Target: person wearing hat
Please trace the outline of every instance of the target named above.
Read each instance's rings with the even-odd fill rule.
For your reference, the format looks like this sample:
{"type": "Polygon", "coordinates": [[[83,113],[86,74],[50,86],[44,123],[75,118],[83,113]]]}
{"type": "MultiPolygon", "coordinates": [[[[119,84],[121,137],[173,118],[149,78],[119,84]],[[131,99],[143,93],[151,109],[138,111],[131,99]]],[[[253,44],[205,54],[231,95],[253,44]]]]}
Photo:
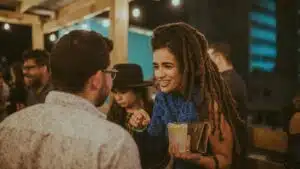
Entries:
{"type": "Polygon", "coordinates": [[[128,64],[116,64],[113,68],[117,70],[116,76],[113,82],[112,92],[113,98],[112,104],[108,112],[107,117],[108,120],[120,125],[124,128],[131,134],[135,141],[139,149],[142,167],[143,169],[158,168],[162,168],[157,161],[161,161],[160,158],[159,152],[152,151],[149,147],[150,141],[152,145],[153,143],[149,137],[145,127],[140,127],[146,124],[141,125],[137,125],[140,120],[144,121],[145,123],[149,123],[152,111],[153,103],[148,93],[148,87],[154,84],[150,81],[143,81],[143,74],[142,70],[140,66],[136,64],[126,63],[128,64]],[[136,118],[131,118],[134,113],[142,116],[133,116],[136,118]]]}
{"type": "MultiPolygon", "coordinates": [[[[122,125],[122,126],[126,128],[125,126],[130,124],[134,124],[136,120],[132,118],[132,122],[127,124],[123,124],[128,117],[128,120],[130,116],[137,111],[142,113],[146,116],[136,117],[139,118],[147,118],[144,120],[150,120],[149,113],[151,113],[153,105],[149,98],[148,94],[147,87],[152,85],[152,81],[143,81],[143,75],[142,70],[140,66],[136,64],[118,64],[113,67],[118,71],[116,77],[113,82],[112,92],[114,97],[112,106],[108,114],[108,118],[112,121],[122,125]],[[120,113],[115,111],[115,108],[124,110],[128,113],[120,113]]],[[[129,131],[130,133],[135,130],[139,130],[137,126],[133,125],[133,126],[129,125],[130,129],[129,131]]]]}

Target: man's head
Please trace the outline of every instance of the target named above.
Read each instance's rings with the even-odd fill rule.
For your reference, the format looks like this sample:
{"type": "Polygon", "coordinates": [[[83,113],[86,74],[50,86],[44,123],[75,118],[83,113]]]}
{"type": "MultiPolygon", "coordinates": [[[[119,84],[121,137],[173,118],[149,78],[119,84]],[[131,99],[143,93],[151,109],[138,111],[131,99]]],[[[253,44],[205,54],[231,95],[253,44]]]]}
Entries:
{"type": "Polygon", "coordinates": [[[38,49],[36,50],[29,50],[24,52],[23,55],[23,68],[24,80],[26,85],[29,86],[39,87],[39,86],[43,85],[43,84],[46,78],[48,80],[50,74],[49,67],[49,55],[47,51],[38,49]]]}
{"type": "Polygon", "coordinates": [[[228,44],[224,43],[217,43],[210,45],[210,46],[208,50],[209,55],[211,59],[217,66],[220,72],[227,71],[225,70],[232,69],[232,63],[230,57],[230,47],[228,44]]]}
{"type": "Polygon", "coordinates": [[[107,69],[110,63],[109,55],[113,47],[112,41],[93,31],[75,30],[64,36],[57,42],[51,53],[50,62],[52,74],[52,83],[56,89],[62,91],[79,95],[94,103],[97,106],[102,105],[109,93],[112,86],[112,80],[111,75],[116,73],[107,69]]]}

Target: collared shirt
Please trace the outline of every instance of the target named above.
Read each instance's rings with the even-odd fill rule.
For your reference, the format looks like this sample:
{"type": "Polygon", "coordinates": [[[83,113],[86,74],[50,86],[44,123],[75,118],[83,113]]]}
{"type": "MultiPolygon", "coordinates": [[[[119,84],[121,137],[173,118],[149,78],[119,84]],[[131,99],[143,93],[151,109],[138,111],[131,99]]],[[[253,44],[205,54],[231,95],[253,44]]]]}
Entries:
{"type": "Polygon", "coordinates": [[[128,133],[120,127],[106,120],[106,115],[98,111],[96,107],[86,100],[78,96],[61,92],[52,91],[48,95],[44,104],[38,104],[24,109],[6,118],[0,125],[0,168],[3,169],[89,169],[140,169],[140,161],[137,147],[134,141],[128,133]]]}

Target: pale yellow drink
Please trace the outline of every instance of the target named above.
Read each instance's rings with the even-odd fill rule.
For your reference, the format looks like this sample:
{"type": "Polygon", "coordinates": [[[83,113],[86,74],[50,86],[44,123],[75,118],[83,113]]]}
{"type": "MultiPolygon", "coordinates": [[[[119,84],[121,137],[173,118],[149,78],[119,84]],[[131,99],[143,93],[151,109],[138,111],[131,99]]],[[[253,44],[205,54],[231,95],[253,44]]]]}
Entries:
{"type": "Polygon", "coordinates": [[[188,151],[186,149],[188,133],[188,125],[183,123],[168,123],[168,131],[169,143],[175,145],[177,144],[178,146],[179,152],[184,152],[188,151]]]}

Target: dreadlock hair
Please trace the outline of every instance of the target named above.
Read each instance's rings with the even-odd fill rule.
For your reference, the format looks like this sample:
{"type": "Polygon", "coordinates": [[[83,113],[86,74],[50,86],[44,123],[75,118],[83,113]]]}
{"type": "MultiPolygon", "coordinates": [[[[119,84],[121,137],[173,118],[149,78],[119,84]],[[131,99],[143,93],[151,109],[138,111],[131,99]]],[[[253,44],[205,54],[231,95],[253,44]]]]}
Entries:
{"type": "Polygon", "coordinates": [[[167,48],[175,57],[179,66],[179,70],[182,74],[182,94],[186,100],[191,101],[192,97],[192,92],[195,86],[200,88],[201,105],[205,105],[208,111],[206,112],[201,111],[199,104],[197,107],[199,116],[204,113],[210,114],[213,120],[213,135],[217,127],[220,133],[219,140],[223,141],[224,137],[221,128],[221,115],[223,114],[232,129],[234,140],[235,149],[239,154],[240,150],[240,146],[235,129],[236,124],[242,124],[243,122],[237,112],[234,100],[229,89],[223,80],[216,66],[209,57],[207,52],[208,48],[208,44],[204,35],[190,25],[181,22],[179,23],[173,23],[160,26],[154,30],[152,40],[151,40],[153,51],[163,48],[167,48]],[[214,116],[218,113],[218,117],[214,116]]]}

